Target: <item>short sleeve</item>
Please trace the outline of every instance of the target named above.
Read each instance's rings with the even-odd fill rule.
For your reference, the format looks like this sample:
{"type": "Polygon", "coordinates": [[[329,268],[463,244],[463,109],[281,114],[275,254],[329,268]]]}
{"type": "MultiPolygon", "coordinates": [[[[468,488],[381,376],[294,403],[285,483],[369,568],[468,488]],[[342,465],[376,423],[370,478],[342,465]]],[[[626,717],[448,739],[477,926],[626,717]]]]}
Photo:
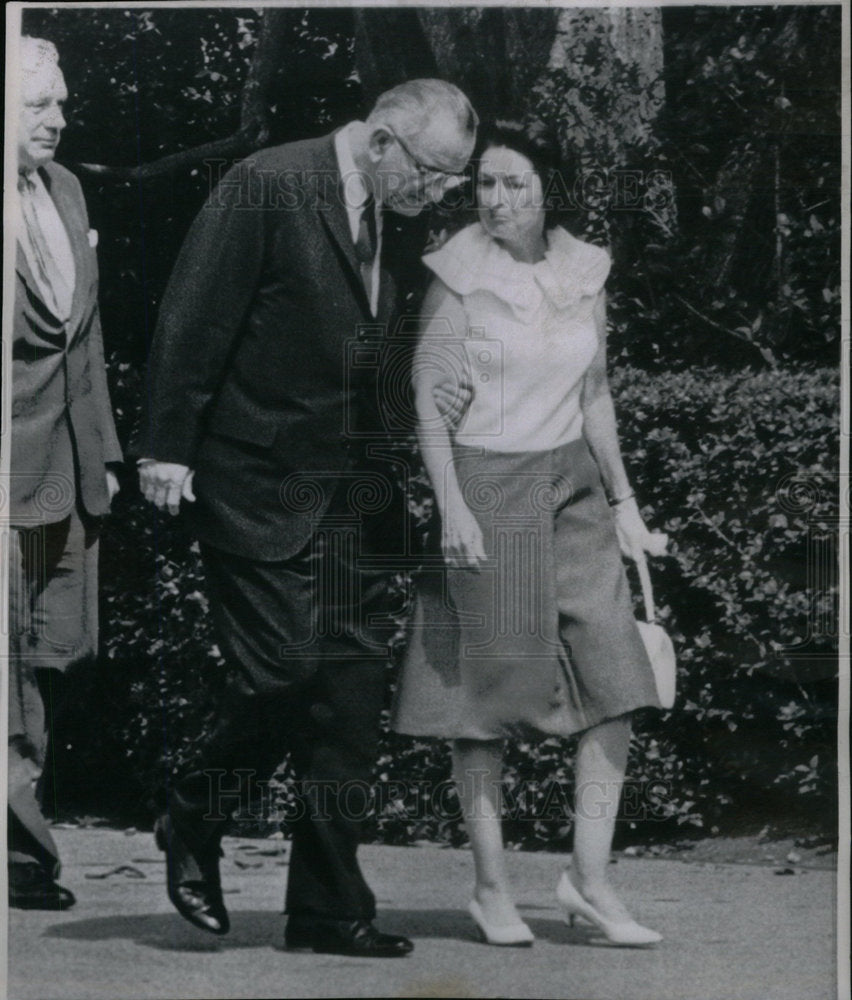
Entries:
{"type": "Polygon", "coordinates": [[[480,287],[486,287],[490,284],[488,271],[494,268],[489,269],[486,264],[490,240],[484,233],[480,225],[476,223],[463,229],[452,237],[439,249],[423,256],[423,262],[449,289],[464,297],[480,287]]]}

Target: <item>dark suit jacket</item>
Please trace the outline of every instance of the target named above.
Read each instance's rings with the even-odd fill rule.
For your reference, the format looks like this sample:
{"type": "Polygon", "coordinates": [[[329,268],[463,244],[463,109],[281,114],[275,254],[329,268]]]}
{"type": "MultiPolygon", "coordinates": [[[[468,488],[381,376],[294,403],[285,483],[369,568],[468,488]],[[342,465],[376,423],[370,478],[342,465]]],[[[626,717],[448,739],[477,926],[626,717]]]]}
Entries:
{"type": "Polygon", "coordinates": [[[69,515],[77,499],[91,516],[108,514],[109,498],[105,481],[105,464],[122,461],[109,398],[97,299],[98,277],[96,250],[90,245],[88,217],[81,187],[74,174],[52,162],[39,170],[67,231],[76,267],[76,279],[70,319],[64,325],[44,302],[20,244],[17,248],[13,336],[13,393],[11,451],[10,506],[12,523],[56,522],[69,515]]]}
{"type": "MultiPolygon", "coordinates": [[[[353,345],[384,330],[394,314],[397,289],[387,253],[383,253],[378,316],[372,318],[361,281],[345,208],[332,136],[262,150],[227,173],[196,219],[182,248],[161,306],[149,364],[149,415],[136,450],[142,455],[194,468],[196,503],[188,505],[197,536],[222,550],[260,560],[284,560],[302,549],[329,501],[335,484],[354,463],[350,431],[366,419],[363,404],[376,369],[370,360],[353,360],[353,345]],[[292,477],[301,475],[304,490],[292,477]]],[[[392,244],[393,224],[385,224],[385,251],[392,244]]]]}

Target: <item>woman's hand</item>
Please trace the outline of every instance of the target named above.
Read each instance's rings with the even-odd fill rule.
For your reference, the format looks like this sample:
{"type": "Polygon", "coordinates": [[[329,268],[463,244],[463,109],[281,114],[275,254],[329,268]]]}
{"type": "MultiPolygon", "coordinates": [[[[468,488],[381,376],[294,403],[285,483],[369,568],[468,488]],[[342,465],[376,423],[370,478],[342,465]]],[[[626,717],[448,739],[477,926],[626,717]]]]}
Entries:
{"type": "Polygon", "coordinates": [[[451,566],[476,569],[487,560],[480,527],[476,519],[462,499],[458,499],[447,503],[446,508],[442,513],[442,549],[446,562],[451,566]]]}
{"type": "Polygon", "coordinates": [[[623,554],[636,562],[645,553],[654,556],[661,556],[665,554],[669,536],[663,533],[649,531],[642,518],[635,498],[631,497],[622,501],[614,506],[615,524],[620,547],[623,554]]]}

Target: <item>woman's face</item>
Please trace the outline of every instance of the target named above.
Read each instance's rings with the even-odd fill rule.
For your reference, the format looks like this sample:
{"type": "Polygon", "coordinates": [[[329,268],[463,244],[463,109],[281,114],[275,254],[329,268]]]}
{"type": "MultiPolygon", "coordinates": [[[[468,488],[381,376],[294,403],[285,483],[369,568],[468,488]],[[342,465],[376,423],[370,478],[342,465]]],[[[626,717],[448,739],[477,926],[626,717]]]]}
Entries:
{"type": "Polygon", "coordinates": [[[530,160],[520,153],[505,146],[488,147],[479,162],[477,189],[477,199],[479,218],[482,226],[489,235],[507,244],[527,244],[543,234],[545,217],[542,183],[530,160]]]}

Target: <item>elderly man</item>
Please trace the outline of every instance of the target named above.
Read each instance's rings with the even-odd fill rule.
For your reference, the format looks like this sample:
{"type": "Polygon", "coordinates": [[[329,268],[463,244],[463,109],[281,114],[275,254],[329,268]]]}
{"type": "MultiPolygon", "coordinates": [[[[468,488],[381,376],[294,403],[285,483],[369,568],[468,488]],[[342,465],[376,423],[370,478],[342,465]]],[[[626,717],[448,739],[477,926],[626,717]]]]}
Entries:
{"type": "Polygon", "coordinates": [[[96,233],[90,229],[80,184],[71,173],[52,161],[65,123],[62,110],[67,94],[55,47],[46,41],[25,36],[21,41],[21,101],[19,127],[17,248],[13,336],[13,394],[11,431],[9,612],[10,638],[8,817],[9,902],[12,907],[64,909],[74,904],[73,894],[55,882],[60,868],[57,848],[40,810],[37,793],[51,723],[60,703],[64,673],[93,655],[97,640],[97,570],[99,526],[119,485],[110,464],[122,462],[108,394],[97,300],[96,233]]]}
{"type": "Polygon", "coordinates": [[[394,495],[392,470],[359,444],[378,429],[375,383],[384,333],[398,312],[400,261],[416,256],[421,246],[399,240],[393,216],[414,216],[459,183],[475,142],[476,116],[462,92],[441,80],[414,80],[381,95],[369,117],[325,137],[265,150],[229,171],[199,214],[180,254],[162,305],[150,360],[150,416],[140,450],[140,486],[148,500],[175,513],[186,498],[203,556],[212,612],[230,674],[212,740],[195,767],[172,786],[168,811],[156,824],[158,844],[167,852],[168,889],[172,902],[186,919],[212,933],[226,933],[229,923],[219,882],[219,845],[227,814],[248,798],[248,782],[266,779],[288,751],[301,785],[289,867],[286,946],[319,952],[382,957],[404,956],[413,946],[406,938],[381,933],[374,927],[375,901],[355,859],[361,821],[366,816],[386,685],[389,575],[401,548],[402,499],[394,495]]]}

